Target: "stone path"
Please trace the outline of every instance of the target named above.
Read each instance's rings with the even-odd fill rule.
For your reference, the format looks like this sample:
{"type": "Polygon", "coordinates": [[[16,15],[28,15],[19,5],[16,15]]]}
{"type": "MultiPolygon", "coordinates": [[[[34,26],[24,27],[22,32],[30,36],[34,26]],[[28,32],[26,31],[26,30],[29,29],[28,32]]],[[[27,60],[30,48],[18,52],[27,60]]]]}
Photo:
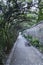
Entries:
{"type": "Polygon", "coordinates": [[[19,36],[18,39],[17,38],[16,45],[15,45],[15,48],[13,48],[13,52],[12,51],[8,60],[10,60],[10,61],[7,61],[6,65],[43,65],[43,58],[41,57],[40,52],[38,50],[31,46],[27,46],[25,45],[27,43],[27,40],[22,35],[19,36]],[[15,49],[15,50],[14,49],[15,49]],[[13,53],[13,54],[12,54],[13,53]]]}

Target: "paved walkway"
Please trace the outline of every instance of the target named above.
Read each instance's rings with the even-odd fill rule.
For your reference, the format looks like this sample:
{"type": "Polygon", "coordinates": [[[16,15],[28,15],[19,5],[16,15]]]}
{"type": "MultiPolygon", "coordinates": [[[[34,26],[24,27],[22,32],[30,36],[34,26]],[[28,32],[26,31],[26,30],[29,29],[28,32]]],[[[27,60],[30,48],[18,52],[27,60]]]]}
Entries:
{"type": "MultiPolygon", "coordinates": [[[[20,35],[17,40],[16,42],[15,49],[15,51],[13,47],[13,53],[12,57],[10,55],[9,59],[11,57],[10,62],[11,63],[7,62],[9,63],[5,65],[43,65],[43,58],[41,56],[39,51],[33,47],[31,46],[27,46],[25,45],[27,42],[25,38],[23,37],[21,36],[23,35],[20,35]]],[[[11,54],[12,54],[12,53],[11,52],[11,54]]]]}

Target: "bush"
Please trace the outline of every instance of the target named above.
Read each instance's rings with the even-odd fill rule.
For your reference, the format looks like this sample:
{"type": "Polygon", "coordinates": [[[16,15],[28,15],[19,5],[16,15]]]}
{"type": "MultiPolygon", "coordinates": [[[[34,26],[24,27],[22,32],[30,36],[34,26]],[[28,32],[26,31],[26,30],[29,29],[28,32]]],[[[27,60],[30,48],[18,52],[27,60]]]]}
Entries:
{"type": "Polygon", "coordinates": [[[39,40],[36,38],[32,38],[32,40],[31,44],[36,47],[39,47],[39,40]]]}
{"type": "Polygon", "coordinates": [[[43,45],[40,45],[40,43],[38,39],[38,38],[33,37],[30,35],[26,36],[24,35],[25,38],[29,41],[30,41],[30,44],[39,49],[41,53],[42,52],[43,54],[43,45]]]}

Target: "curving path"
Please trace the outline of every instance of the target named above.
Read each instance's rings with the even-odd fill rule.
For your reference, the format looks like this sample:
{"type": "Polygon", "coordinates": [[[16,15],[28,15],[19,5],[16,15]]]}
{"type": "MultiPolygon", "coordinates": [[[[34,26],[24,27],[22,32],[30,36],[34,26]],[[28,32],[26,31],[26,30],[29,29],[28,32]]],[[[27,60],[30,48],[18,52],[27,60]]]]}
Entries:
{"type": "Polygon", "coordinates": [[[24,45],[28,42],[27,41],[22,35],[19,35],[17,40],[15,44],[16,44],[14,48],[13,48],[9,58],[7,61],[6,65],[43,65],[43,59],[40,52],[38,50],[31,46],[28,46],[24,45]],[[14,49],[15,49],[15,50],[14,51],[14,49]]]}

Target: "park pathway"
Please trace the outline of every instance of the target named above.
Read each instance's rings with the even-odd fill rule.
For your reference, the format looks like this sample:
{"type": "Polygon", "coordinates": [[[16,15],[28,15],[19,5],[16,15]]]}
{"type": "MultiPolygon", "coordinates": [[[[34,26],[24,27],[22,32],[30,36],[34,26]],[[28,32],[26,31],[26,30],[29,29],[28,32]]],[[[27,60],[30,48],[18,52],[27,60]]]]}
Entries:
{"type": "Polygon", "coordinates": [[[40,52],[38,50],[31,46],[26,46],[27,40],[21,35],[19,35],[13,49],[12,50],[10,55],[6,63],[6,65],[43,65],[43,59],[40,52]]]}

